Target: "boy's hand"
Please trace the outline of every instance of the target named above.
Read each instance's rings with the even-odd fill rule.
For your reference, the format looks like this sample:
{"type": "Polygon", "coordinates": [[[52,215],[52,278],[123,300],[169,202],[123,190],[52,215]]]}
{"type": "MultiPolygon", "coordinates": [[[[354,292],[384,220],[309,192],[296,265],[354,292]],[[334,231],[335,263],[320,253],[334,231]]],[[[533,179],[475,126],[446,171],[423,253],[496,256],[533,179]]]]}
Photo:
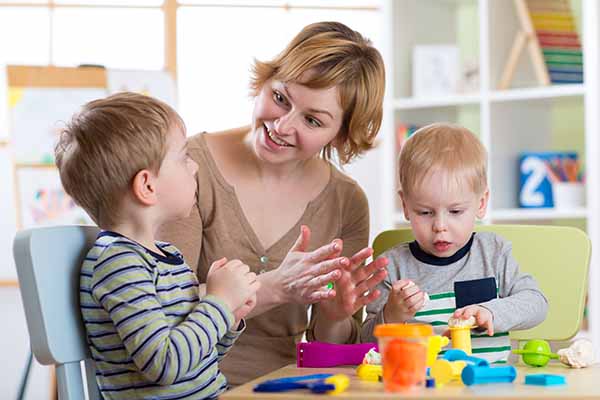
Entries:
{"type": "Polygon", "coordinates": [[[477,305],[470,305],[465,307],[455,310],[453,316],[457,318],[466,319],[470,318],[472,315],[475,319],[476,323],[478,327],[485,328],[489,336],[494,336],[493,317],[491,312],[484,307],[477,305]]]}
{"type": "Polygon", "coordinates": [[[384,308],[384,318],[386,323],[403,323],[414,317],[417,311],[423,307],[425,300],[425,294],[419,288],[419,287],[410,280],[403,279],[398,281],[394,282],[387,302],[384,308]]]}
{"type": "Polygon", "coordinates": [[[238,260],[227,261],[226,257],[214,262],[211,266],[207,275],[206,293],[217,296],[227,304],[232,312],[244,305],[255,295],[260,286],[255,273],[251,272],[247,265],[238,260]]]}
{"type": "Polygon", "coordinates": [[[242,319],[246,317],[252,310],[255,307],[256,303],[256,294],[255,294],[249,298],[248,301],[241,306],[233,312],[235,319],[234,327],[237,329],[241,320],[242,319]]]}

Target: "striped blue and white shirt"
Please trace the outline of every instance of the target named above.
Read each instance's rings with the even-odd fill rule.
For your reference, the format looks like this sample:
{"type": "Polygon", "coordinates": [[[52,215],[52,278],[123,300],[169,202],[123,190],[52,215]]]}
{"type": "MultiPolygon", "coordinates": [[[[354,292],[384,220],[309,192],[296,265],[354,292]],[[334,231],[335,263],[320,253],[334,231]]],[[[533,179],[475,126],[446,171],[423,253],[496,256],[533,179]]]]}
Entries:
{"type": "Polygon", "coordinates": [[[80,304],[92,357],[96,363],[98,384],[103,397],[109,399],[201,399],[215,397],[226,389],[227,383],[223,374],[219,371],[218,362],[229,350],[246,325],[242,322],[239,330],[233,330],[234,315],[219,298],[208,295],[200,299],[198,295],[198,281],[178,250],[168,243],[156,242],[160,254],[114,232],[103,231],[99,234],[93,247],[88,253],[82,265],[80,285],[80,304]]]}
{"type": "Polygon", "coordinates": [[[401,279],[410,279],[423,291],[427,293],[430,299],[410,322],[422,322],[432,324],[435,334],[440,334],[448,329],[447,322],[456,309],[456,300],[454,290],[454,282],[494,277],[498,286],[498,297],[480,304],[492,312],[495,335],[491,337],[484,332],[477,332],[473,330],[471,334],[473,355],[495,363],[506,363],[511,348],[508,332],[512,330],[528,329],[537,325],[543,321],[546,315],[548,303],[531,275],[519,272],[518,265],[511,254],[512,244],[495,234],[487,232],[480,232],[473,235],[470,241],[453,256],[445,258],[434,257],[423,252],[416,242],[401,244],[382,254],[389,259],[387,280],[376,287],[382,292],[380,297],[367,306],[367,316],[362,328],[362,341],[376,341],[373,335],[374,326],[384,322],[383,309],[387,301],[392,283],[401,279]]]}

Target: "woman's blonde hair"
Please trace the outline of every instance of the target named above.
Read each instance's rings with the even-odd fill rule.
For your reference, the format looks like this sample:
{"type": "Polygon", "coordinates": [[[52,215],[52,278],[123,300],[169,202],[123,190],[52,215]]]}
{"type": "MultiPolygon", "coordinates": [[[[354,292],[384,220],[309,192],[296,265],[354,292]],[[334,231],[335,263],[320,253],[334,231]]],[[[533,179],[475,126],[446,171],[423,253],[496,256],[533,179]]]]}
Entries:
{"type": "Polygon", "coordinates": [[[371,41],[365,38],[359,33],[338,22],[319,22],[307,26],[289,43],[285,50],[272,60],[265,62],[255,60],[250,87],[254,96],[258,95],[264,84],[271,79],[287,82],[297,82],[310,88],[319,89],[337,87],[343,112],[343,119],[340,131],[334,141],[323,148],[322,155],[327,160],[331,159],[332,147],[336,148],[340,164],[345,164],[374,146],[374,140],[380,128],[383,112],[383,102],[385,83],[385,74],[383,60],[378,50],[373,47],[371,41]],[[303,74],[310,70],[316,71],[307,78],[303,74]]]}
{"type": "Polygon", "coordinates": [[[406,141],[400,152],[398,170],[400,189],[407,197],[430,172],[439,170],[444,172],[455,181],[450,183],[458,184],[460,188],[467,183],[472,191],[478,195],[483,194],[487,187],[487,152],[477,137],[469,130],[459,125],[444,123],[435,123],[421,128],[406,141]]]}
{"type": "Polygon", "coordinates": [[[157,174],[167,151],[167,136],[170,128],[176,126],[184,128],[183,122],[176,112],[168,105],[156,99],[136,93],[123,92],[101,99],[92,101],[84,105],[81,111],[73,117],[61,134],[55,149],[56,162],[64,189],[90,216],[99,225],[113,224],[117,222],[121,203],[130,186],[135,175],[142,169],[148,169],[157,174]]]}

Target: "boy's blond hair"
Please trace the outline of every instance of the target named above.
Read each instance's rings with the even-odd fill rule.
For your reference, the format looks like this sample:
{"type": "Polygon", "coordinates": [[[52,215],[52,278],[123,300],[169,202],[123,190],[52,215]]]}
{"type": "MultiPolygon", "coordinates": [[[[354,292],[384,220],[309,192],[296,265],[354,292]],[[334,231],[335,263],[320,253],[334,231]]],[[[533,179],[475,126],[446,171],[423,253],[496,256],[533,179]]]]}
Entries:
{"type": "Polygon", "coordinates": [[[270,79],[286,82],[297,82],[314,89],[323,89],[337,86],[343,115],[342,127],[335,140],[323,148],[322,155],[327,160],[331,159],[333,147],[337,150],[339,160],[342,166],[374,146],[374,140],[380,128],[383,112],[383,101],[385,82],[385,72],[382,57],[370,41],[357,32],[338,22],[318,22],[306,26],[288,45],[280,54],[271,61],[263,62],[255,60],[250,87],[254,96],[258,95],[264,84],[270,79]],[[310,70],[317,71],[309,76],[305,73],[310,70]]]}
{"type": "Polygon", "coordinates": [[[85,104],[80,112],[73,117],[61,134],[55,149],[56,162],[64,189],[90,216],[99,226],[117,223],[119,216],[119,208],[125,194],[129,189],[135,174],[146,168],[157,174],[166,153],[167,134],[173,126],[184,128],[183,122],[177,113],[168,105],[154,98],[136,93],[122,92],[103,99],[95,100],[85,104]]]}
{"type": "Polygon", "coordinates": [[[398,170],[400,189],[405,196],[410,196],[411,192],[417,188],[420,182],[431,172],[437,170],[443,171],[461,187],[467,182],[471,190],[478,195],[483,194],[487,187],[487,152],[477,137],[470,131],[462,126],[446,123],[434,123],[418,130],[405,143],[400,153],[398,170]]]}

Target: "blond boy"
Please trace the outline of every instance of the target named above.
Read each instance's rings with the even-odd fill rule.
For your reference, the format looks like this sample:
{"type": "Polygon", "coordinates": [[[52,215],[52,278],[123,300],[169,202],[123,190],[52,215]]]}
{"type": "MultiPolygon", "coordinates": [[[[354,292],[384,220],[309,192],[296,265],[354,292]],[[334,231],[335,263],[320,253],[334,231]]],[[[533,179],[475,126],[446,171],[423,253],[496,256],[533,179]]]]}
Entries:
{"type": "Polygon", "coordinates": [[[218,370],[218,360],[224,356],[246,326],[242,319],[254,306],[259,283],[246,265],[237,260],[222,259],[214,262],[208,274],[206,286],[200,288],[195,275],[174,246],[155,240],[155,234],[162,223],[188,216],[195,201],[197,164],[187,156],[185,128],[181,119],[171,107],[150,97],[132,93],[120,93],[85,105],[64,130],[56,147],[56,160],[64,188],[88,213],[102,230],[81,266],[80,303],[90,349],[98,371],[97,380],[103,399],[160,399],[164,398],[195,399],[215,397],[227,387],[226,379],[218,370]]]}
{"type": "Polygon", "coordinates": [[[482,332],[472,334],[472,346],[476,355],[494,362],[506,362],[510,349],[508,331],[531,328],[544,320],[547,310],[547,301],[530,275],[521,273],[511,254],[511,244],[496,234],[485,232],[473,233],[476,219],[484,217],[489,197],[487,181],[487,156],[484,147],[471,132],[461,126],[438,123],[421,128],[403,146],[399,160],[400,195],[405,217],[410,223],[416,241],[398,245],[384,254],[389,260],[388,275],[378,288],[383,294],[367,307],[367,318],[363,326],[362,336],[365,341],[373,340],[373,327],[380,323],[424,322],[432,324],[438,334],[448,329],[447,322],[450,317],[465,319],[473,317],[482,332]],[[493,298],[456,309],[455,283],[484,283],[494,285],[493,298]]]}

